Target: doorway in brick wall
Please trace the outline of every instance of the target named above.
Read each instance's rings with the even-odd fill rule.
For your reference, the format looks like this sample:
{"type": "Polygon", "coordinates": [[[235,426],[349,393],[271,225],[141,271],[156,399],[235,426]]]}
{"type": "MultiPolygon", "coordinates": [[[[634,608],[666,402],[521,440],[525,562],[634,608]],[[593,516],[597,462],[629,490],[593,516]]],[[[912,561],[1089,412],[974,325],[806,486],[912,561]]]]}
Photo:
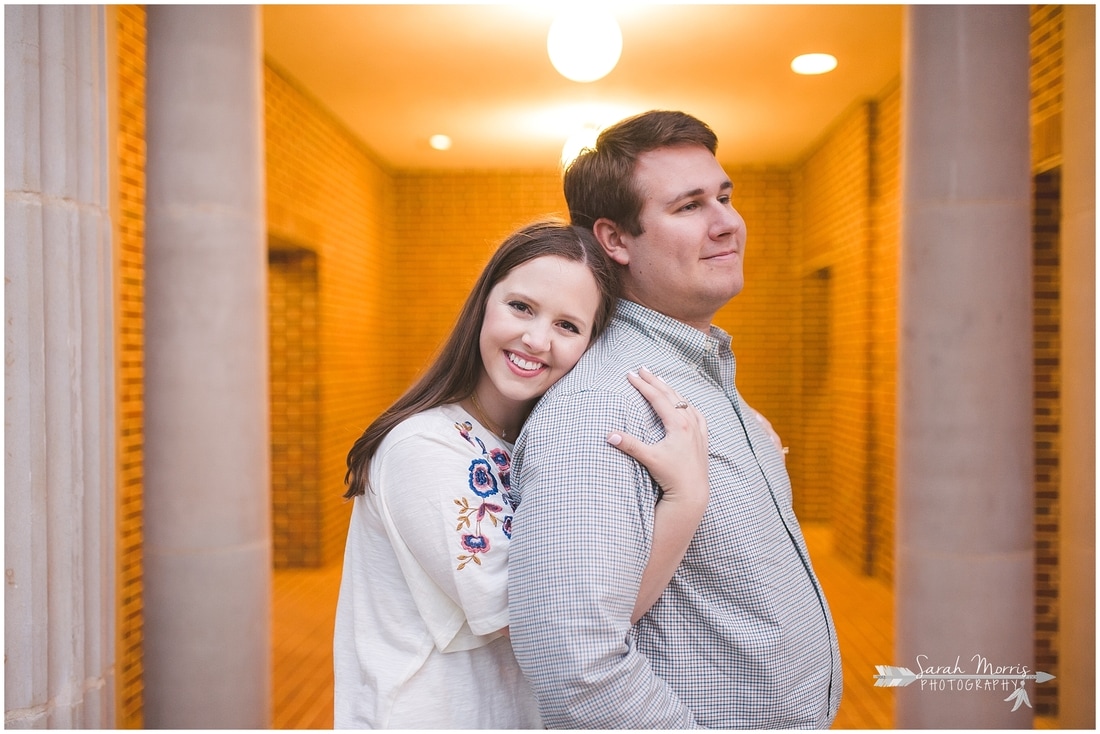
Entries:
{"type": "Polygon", "coordinates": [[[831,522],[833,497],[830,490],[832,445],[831,424],[832,399],[830,387],[832,383],[830,349],[832,323],[831,268],[823,267],[806,274],[802,283],[802,411],[802,446],[787,459],[793,471],[802,479],[793,486],[795,506],[800,518],[808,522],[831,522]]]}
{"type": "MultiPolygon", "coordinates": [[[[1057,167],[1034,175],[1032,230],[1033,252],[1033,404],[1035,464],[1034,532],[1035,552],[1035,663],[1037,669],[1058,676],[1059,570],[1059,517],[1061,390],[1061,279],[1060,272],[1061,168],[1057,167]]],[[[1035,713],[1044,716],[1058,716],[1058,678],[1036,688],[1035,713]]]]}
{"type": "Polygon", "coordinates": [[[270,434],[271,456],[273,555],[275,568],[317,567],[323,563],[322,542],[322,511],[319,485],[320,395],[317,255],[312,250],[272,241],[269,251],[268,303],[270,371],[270,434]]]}

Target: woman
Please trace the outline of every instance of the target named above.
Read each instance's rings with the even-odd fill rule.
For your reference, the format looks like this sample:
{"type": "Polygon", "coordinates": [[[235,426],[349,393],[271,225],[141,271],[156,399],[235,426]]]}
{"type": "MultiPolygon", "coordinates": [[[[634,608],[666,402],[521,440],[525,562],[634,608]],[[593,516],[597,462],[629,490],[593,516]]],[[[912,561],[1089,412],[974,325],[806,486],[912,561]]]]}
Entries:
{"type": "MultiPolygon", "coordinates": [[[[549,220],[523,228],[505,240],[480,275],[447,342],[424,375],[365,431],[348,454],[347,498],[354,498],[334,634],[336,728],[540,728],[537,706],[513,656],[507,636],[507,548],[515,502],[509,484],[510,451],[524,421],[538,399],[573,366],[608,323],[617,297],[617,272],[589,231],[549,220]]],[[[708,498],[706,428],[701,415],[660,380],[643,369],[627,377],[651,403],[666,425],[666,439],[649,447],[629,435],[611,434],[607,442],[643,462],[663,490],[655,521],[653,546],[634,612],[640,619],[668,584],[705,509],[708,498]]]]}

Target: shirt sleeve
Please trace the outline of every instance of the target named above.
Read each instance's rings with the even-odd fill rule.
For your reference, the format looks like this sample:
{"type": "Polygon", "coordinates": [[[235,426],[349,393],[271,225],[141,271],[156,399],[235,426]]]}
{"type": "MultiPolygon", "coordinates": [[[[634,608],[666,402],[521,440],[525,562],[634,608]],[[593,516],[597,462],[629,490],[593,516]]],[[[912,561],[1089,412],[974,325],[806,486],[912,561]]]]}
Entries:
{"type": "Polygon", "coordinates": [[[453,437],[444,432],[419,432],[388,444],[376,455],[372,466],[386,527],[403,573],[418,608],[440,650],[468,649],[489,643],[508,622],[507,587],[508,537],[504,529],[510,527],[511,506],[502,498],[502,488],[492,458],[467,451],[457,430],[453,437]]]}
{"type": "Polygon", "coordinates": [[[636,649],[631,632],[630,618],[649,551],[655,495],[648,474],[634,461],[606,443],[605,436],[615,428],[652,441],[642,409],[616,394],[586,393],[550,396],[530,417],[517,446],[513,477],[520,495],[510,561],[511,638],[516,657],[535,690],[546,725],[550,728],[614,728],[667,729],[696,727],[694,716],[667,684],[654,674],[646,658],[636,649]]]}

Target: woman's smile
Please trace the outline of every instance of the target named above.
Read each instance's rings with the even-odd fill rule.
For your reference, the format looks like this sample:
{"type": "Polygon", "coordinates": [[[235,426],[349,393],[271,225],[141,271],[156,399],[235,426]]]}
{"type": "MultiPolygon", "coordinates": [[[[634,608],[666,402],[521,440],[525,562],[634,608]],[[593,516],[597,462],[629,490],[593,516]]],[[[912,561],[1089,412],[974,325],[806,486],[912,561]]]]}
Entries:
{"type": "Polygon", "coordinates": [[[504,354],[514,371],[522,376],[533,376],[537,374],[547,367],[546,363],[525,355],[521,355],[517,352],[505,350],[504,354]]]}

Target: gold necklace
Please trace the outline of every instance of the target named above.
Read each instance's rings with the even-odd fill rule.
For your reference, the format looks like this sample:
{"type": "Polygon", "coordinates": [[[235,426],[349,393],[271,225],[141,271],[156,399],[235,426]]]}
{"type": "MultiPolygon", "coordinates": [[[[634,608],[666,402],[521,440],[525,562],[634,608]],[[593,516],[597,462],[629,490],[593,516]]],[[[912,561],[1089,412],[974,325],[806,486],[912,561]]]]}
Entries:
{"type": "Polygon", "coordinates": [[[507,435],[506,431],[498,427],[488,419],[477,397],[476,391],[471,393],[471,401],[479,419],[489,431],[507,441],[507,435]]]}

